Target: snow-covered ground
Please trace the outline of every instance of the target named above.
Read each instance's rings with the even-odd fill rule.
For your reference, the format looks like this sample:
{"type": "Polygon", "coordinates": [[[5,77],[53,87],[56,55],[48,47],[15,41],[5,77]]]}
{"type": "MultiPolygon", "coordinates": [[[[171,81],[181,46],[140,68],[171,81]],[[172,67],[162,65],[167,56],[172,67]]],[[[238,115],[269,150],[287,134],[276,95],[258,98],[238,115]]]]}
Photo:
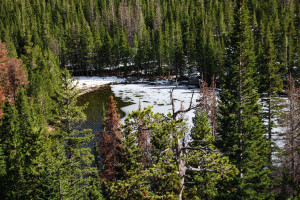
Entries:
{"type": "MultiPolygon", "coordinates": [[[[153,86],[155,85],[139,84],[119,84],[117,85],[112,85],[111,87],[113,92],[116,97],[121,97],[123,101],[129,101],[134,103],[134,104],[121,108],[126,114],[127,114],[134,110],[138,110],[139,107],[139,103],[141,103],[141,107],[153,106],[152,111],[166,114],[172,111],[172,109],[170,97],[170,93],[171,89],[176,86],[170,85],[159,85],[153,86]]],[[[185,109],[189,107],[190,101],[194,90],[189,89],[185,86],[180,86],[174,90],[173,97],[175,100],[175,111],[179,110],[181,106],[182,101],[185,109]]],[[[188,126],[191,127],[192,125],[192,119],[194,116],[194,109],[185,114],[185,118],[187,118],[188,126]]],[[[196,101],[199,97],[199,89],[194,89],[195,91],[193,101],[193,105],[195,105],[196,101]]]]}
{"type": "Polygon", "coordinates": [[[114,76],[108,77],[98,77],[94,76],[92,77],[79,76],[75,77],[78,82],[77,88],[81,90],[82,91],[87,92],[91,90],[100,86],[108,84],[113,82],[117,83],[121,83],[125,81],[126,80],[122,78],[118,78],[114,76]]]}

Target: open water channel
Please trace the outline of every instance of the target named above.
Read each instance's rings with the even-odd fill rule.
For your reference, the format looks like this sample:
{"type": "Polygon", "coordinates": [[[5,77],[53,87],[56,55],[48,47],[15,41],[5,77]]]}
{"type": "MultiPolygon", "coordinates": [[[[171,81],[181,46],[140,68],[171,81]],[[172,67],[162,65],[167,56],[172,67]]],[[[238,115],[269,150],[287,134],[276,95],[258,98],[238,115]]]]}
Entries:
{"type": "Polygon", "coordinates": [[[119,97],[115,97],[112,91],[110,86],[105,86],[99,88],[99,89],[86,93],[78,97],[78,105],[81,106],[87,104],[87,106],[84,112],[87,116],[87,120],[79,124],[79,130],[86,129],[92,129],[94,134],[95,133],[101,131],[103,126],[102,120],[103,112],[103,106],[107,107],[106,104],[107,104],[109,100],[109,96],[114,96],[115,101],[117,102],[117,106],[119,110],[121,117],[125,116],[125,115],[124,111],[123,113],[120,108],[132,104],[129,102],[125,102],[119,97]]]}

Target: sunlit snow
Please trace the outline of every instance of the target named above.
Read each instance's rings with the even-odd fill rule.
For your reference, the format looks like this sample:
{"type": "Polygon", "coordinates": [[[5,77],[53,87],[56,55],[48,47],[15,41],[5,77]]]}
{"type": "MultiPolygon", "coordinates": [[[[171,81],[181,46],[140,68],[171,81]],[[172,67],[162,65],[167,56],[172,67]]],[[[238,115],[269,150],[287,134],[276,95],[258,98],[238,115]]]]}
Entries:
{"type": "MultiPolygon", "coordinates": [[[[172,112],[172,107],[170,97],[170,93],[171,89],[176,86],[170,85],[159,85],[153,86],[155,85],[139,84],[120,84],[116,85],[111,86],[113,92],[117,97],[121,97],[123,101],[129,101],[135,104],[121,108],[127,114],[134,110],[138,110],[140,103],[142,108],[149,106],[153,106],[153,111],[155,112],[167,114],[168,112],[172,112]]],[[[180,86],[174,90],[173,96],[175,105],[175,111],[179,110],[181,106],[182,101],[185,109],[189,108],[191,98],[193,93],[193,90],[189,89],[185,86],[180,86]]],[[[185,114],[185,118],[187,119],[188,125],[190,128],[192,125],[192,119],[194,116],[194,109],[185,114]]],[[[196,101],[199,97],[199,89],[194,89],[194,96],[193,98],[192,105],[196,105],[196,101]]]]}
{"type": "Polygon", "coordinates": [[[99,77],[93,76],[95,77],[76,76],[75,78],[77,79],[78,83],[77,88],[81,90],[88,89],[92,87],[96,87],[107,84],[114,82],[119,83],[123,82],[126,80],[123,78],[119,78],[114,76],[106,77],[99,77]]]}
{"type": "MultiPolygon", "coordinates": [[[[140,103],[142,108],[150,106],[153,106],[152,110],[155,112],[167,114],[172,111],[172,107],[170,97],[170,91],[176,86],[172,85],[168,85],[163,81],[157,81],[157,83],[161,85],[135,84],[123,84],[111,85],[112,90],[115,96],[122,98],[122,100],[127,102],[131,102],[134,104],[121,108],[126,114],[130,113],[134,110],[138,110],[140,103]]],[[[114,77],[85,77],[81,76],[79,77],[75,77],[78,81],[77,88],[81,90],[83,94],[84,93],[92,90],[103,85],[111,83],[124,83],[126,79],[114,77]]],[[[185,86],[180,86],[174,90],[173,97],[175,101],[175,111],[179,110],[182,102],[185,109],[189,107],[190,101],[194,90],[194,95],[192,105],[196,105],[196,100],[199,99],[199,88],[194,89],[192,90],[185,86]]],[[[185,114],[184,118],[186,119],[188,127],[191,128],[192,126],[192,120],[194,116],[194,109],[185,114]]],[[[282,148],[283,146],[282,140],[283,138],[279,136],[275,136],[274,141],[278,146],[282,148]]],[[[284,132],[284,128],[279,126],[273,128],[273,131],[280,133],[284,132]]]]}

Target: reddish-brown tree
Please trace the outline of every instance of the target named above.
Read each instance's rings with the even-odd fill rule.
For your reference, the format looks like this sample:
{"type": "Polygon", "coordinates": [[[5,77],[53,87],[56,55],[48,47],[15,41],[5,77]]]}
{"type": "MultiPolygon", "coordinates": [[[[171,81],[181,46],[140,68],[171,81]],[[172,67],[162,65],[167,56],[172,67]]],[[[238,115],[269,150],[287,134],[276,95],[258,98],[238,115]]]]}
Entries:
{"type": "Polygon", "coordinates": [[[200,114],[203,110],[204,111],[207,113],[212,131],[212,132],[215,136],[216,132],[215,133],[216,128],[216,111],[217,113],[216,106],[217,101],[216,90],[216,86],[214,80],[214,78],[212,78],[211,88],[210,86],[209,88],[207,82],[204,82],[200,84],[200,98],[196,101],[200,103],[199,104],[200,114]]]}
{"type": "MultiPolygon", "coordinates": [[[[2,106],[5,102],[6,98],[5,97],[5,86],[3,80],[2,82],[3,77],[6,73],[7,66],[6,68],[7,62],[7,56],[8,52],[5,46],[5,43],[2,43],[0,40],[0,78],[1,76],[0,83],[0,106],[2,106]]],[[[0,119],[2,116],[2,110],[0,107],[0,119]]]]}
{"type": "MultiPolygon", "coordinates": [[[[0,41],[0,106],[4,104],[6,100],[9,100],[13,105],[14,103],[17,95],[17,91],[20,86],[21,85],[26,84],[28,83],[27,79],[27,75],[22,65],[22,64],[21,60],[14,58],[9,58],[5,43],[2,43],[2,41],[0,41]]],[[[2,116],[2,111],[0,108],[0,119],[2,116]]]]}
{"type": "Polygon", "coordinates": [[[107,105],[108,107],[106,117],[104,124],[104,130],[100,134],[100,141],[99,148],[102,159],[102,169],[100,175],[102,181],[115,180],[118,173],[116,169],[119,163],[119,157],[122,152],[122,136],[120,128],[120,116],[117,112],[118,110],[116,106],[116,102],[114,100],[112,96],[110,96],[109,102],[107,105]]]}

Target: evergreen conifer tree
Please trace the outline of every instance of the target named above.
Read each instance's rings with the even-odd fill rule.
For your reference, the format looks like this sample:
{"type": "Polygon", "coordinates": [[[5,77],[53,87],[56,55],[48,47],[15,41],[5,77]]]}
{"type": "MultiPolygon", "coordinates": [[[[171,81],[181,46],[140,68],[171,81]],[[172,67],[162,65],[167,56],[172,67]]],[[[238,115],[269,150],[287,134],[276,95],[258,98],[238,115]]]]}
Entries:
{"type": "Polygon", "coordinates": [[[56,100],[59,105],[57,112],[57,116],[56,120],[60,123],[56,124],[59,129],[56,134],[59,143],[58,148],[63,144],[63,157],[61,158],[64,166],[61,170],[61,176],[59,182],[60,194],[61,198],[68,198],[75,199],[82,198],[97,199],[101,198],[97,168],[93,166],[94,158],[91,152],[91,149],[88,145],[91,141],[93,137],[92,131],[87,129],[80,131],[75,129],[77,124],[86,118],[83,112],[84,107],[79,107],[76,105],[77,101],[78,93],[76,89],[76,83],[74,86],[74,80],[65,68],[62,72],[62,81],[61,90],[57,92],[56,100]]]}
{"type": "Polygon", "coordinates": [[[249,23],[247,1],[240,1],[236,3],[235,12],[235,16],[234,27],[230,37],[225,58],[225,71],[223,77],[222,90],[220,94],[219,117],[219,128],[218,132],[220,137],[219,146],[222,152],[229,157],[231,163],[236,165],[239,171],[238,176],[222,189],[233,191],[230,193],[220,193],[222,197],[240,199],[270,198],[270,194],[268,191],[270,184],[268,176],[270,172],[266,167],[268,166],[268,154],[271,152],[264,136],[264,131],[262,127],[262,122],[259,116],[260,107],[258,103],[258,95],[256,82],[254,78],[255,70],[255,61],[251,31],[249,29],[249,23]]]}
{"type": "Polygon", "coordinates": [[[282,75],[280,72],[280,66],[277,60],[276,55],[276,51],[275,47],[273,43],[273,36],[269,27],[267,29],[264,48],[265,48],[263,55],[265,56],[262,62],[262,68],[260,72],[261,77],[260,78],[261,83],[260,84],[261,92],[265,95],[261,96],[265,106],[264,118],[265,118],[267,122],[268,142],[269,140],[270,149],[273,149],[270,153],[269,158],[269,167],[273,166],[272,165],[272,154],[274,151],[273,145],[274,145],[273,136],[275,134],[273,130],[275,121],[278,116],[278,112],[280,108],[279,105],[278,93],[282,91],[283,84],[282,79],[282,75]]]}
{"type": "Polygon", "coordinates": [[[119,157],[120,161],[117,167],[121,172],[120,176],[116,182],[113,181],[109,183],[109,188],[110,192],[109,195],[111,199],[146,199],[154,196],[150,189],[149,178],[148,180],[149,173],[145,171],[144,166],[142,162],[143,154],[142,150],[138,144],[138,140],[135,134],[132,130],[130,126],[127,126],[127,129],[125,126],[124,139],[122,142],[123,150],[119,157]]]}
{"type": "Polygon", "coordinates": [[[197,168],[199,164],[197,163],[202,163],[200,167],[204,170],[195,171],[191,171],[187,172],[186,187],[186,191],[184,192],[185,198],[189,198],[208,199],[213,199],[217,196],[218,192],[216,187],[217,183],[223,180],[229,180],[237,174],[237,170],[234,165],[229,164],[229,160],[228,157],[222,157],[220,153],[214,145],[215,137],[213,134],[209,125],[209,120],[207,115],[205,111],[201,112],[197,109],[193,120],[194,126],[191,132],[191,138],[192,140],[189,145],[192,148],[202,148],[204,151],[193,151],[189,152],[188,160],[188,164],[193,167],[197,168]],[[206,153],[205,150],[209,150],[206,153]]]}
{"type": "Polygon", "coordinates": [[[24,198],[35,199],[39,198],[43,195],[39,189],[41,187],[41,179],[39,178],[44,168],[42,156],[43,152],[44,152],[43,145],[45,141],[44,135],[44,131],[40,126],[37,120],[35,120],[35,114],[28,102],[28,98],[22,90],[18,95],[18,97],[14,107],[7,101],[4,108],[4,114],[1,126],[1,141],[4,147],[4,152],[6,167],[6,174],[1,179],[1,187],[2,197],[5,199],[22,199],[24,198]]]}

